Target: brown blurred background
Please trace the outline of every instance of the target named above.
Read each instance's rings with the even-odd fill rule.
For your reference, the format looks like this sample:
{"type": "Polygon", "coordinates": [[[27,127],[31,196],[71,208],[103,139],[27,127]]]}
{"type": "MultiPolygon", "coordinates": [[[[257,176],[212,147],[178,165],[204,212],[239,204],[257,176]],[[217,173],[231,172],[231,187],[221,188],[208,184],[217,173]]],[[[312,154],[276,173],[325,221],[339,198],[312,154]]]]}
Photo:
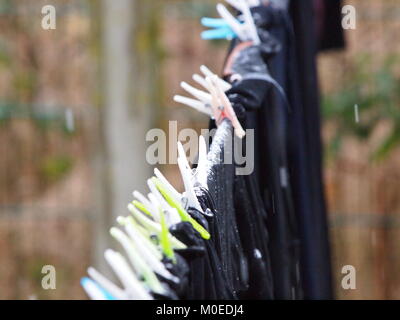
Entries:
{"type": "MultiPolygon", "coordinates": [[[[134,189],[145,191],[145,181],[151,174],[151,167],[145,162],[146,133],[150,128],[159,127],[168,130],[168,120],[178,120],[178,128],[207,128],[207,118],[173,102],[172,95],[180,92],[179,81],[189,81],[202,63],[219,72],[227,46],[225,41],[204,41],[200,39],[201,28],[199,21],[202,16],[216,16],[215,1],[129,0],[52,0],[58,16],[56,30],[43,30],[41,26],[41,9],[48,1],[0,0],[0,299],[77,299],[86,298],[78,283],[90,264],[102,267],[102,249],[113,244],[107,232],[116,215],[126,214],[126,206],[134,189]],[[45,290],[41,288],[42,267],[49,264],[55,266],[57,273],[57,290],[45,290]]],[[[325,181],[329,211],[334,280],[337,299],[400,299],[400,147],[400,44],[398,40],[400,28],[400,0],[351,0],[344,3],[354,5],[357,11],[356,30],[346,30],[346,50],[325,52],[319,55],[318,61],[324,117],[325,181]],[[357,271],[357,290],[343,290],[341,286],[343,265],[353,265],[357,271]],[[355,122],[354,107],[357,103],[359,112],[359,123],[355,122]]],[[[176,165],[165,165],[161,169],[176,186],[180,184],[176,165]]]]}

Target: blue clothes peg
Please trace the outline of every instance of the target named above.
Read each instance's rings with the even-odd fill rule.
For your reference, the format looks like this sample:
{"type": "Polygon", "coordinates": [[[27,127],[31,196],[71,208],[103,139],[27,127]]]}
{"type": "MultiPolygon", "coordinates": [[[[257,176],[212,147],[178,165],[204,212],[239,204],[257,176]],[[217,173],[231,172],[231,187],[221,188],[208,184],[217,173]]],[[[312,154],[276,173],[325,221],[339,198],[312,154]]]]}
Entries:
{"type": "Polygon", "coordinates": [[[97,291],[95,292],[96,296],[103,296],[104,300],[116,300],[112,295],[98,284],[98,283],[87,277],[83,277],[80,282],[82,286],[89,295],[93,290],[97,291]]]}
{"type": "Polygon", "coordinates": [[[205,40],[220,39],[226,39],[230,40],[237,37],[237,35],[236,34],[225,20],[220,18],[213,18],[203,17],[201,20],[201,24],[204,26],[213,29],[204,31],[201,34],[201,38],[205,40]]]}

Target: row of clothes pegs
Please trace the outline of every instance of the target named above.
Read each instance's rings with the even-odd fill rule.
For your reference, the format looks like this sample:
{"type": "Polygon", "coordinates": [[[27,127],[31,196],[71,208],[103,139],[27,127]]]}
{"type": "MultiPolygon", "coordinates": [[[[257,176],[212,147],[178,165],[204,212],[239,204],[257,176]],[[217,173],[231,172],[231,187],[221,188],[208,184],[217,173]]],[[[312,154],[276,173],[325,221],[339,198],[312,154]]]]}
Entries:
{"type": "MultiPolygon", "coordinates": [[[[88,277],[81,279],[81,284],[91,299],[196,299],[206,298],[223,299],[234,299],[238,297],[238,292],[249,290],[246,262],[251,260],[258,261],[260,274],[268,274],[262,269],[266,262],[262,261],[267,254],[260,248],[267,244],[253,245],[246,261],[243,250],[236,216],[233,210],[219,212],[215,203],[215,197],[209,189],[210,163],[211,156],[207,154],[205,139],[200,136],[199,145],[198,166],[194,169],[190,169],[183,146],[178,141],[178,165],[185,189],[182,194],[174,188],[158,169],[154,169],[154,176],[146,182],[150,191],[147,196],[135,191],[133,193],[134,200],[128,204],[129,216],[116,218],[120,228],[112,227],[109,234],[121,245],[125,254],[109,249],[105,251],[104,257],[118,279],[121,285],[117,285],[92,267],[88,268],[88,277]]],[[[223,4],[217,4],[217,11],[222,19],[205,18],[201,21],[203,25],[215,29],[202,32],[202,39],[236,39],[239,43],[240,50],[231,53],[224,70],[223,80],[205,66],[200,67],[200,74],[193,74],[193,80],[202,88],[199,89],[185,82],[180,86],[193,97],[175,95],[174,100],[209,116],[221,130],[232,128],[236,137],[243,138],[246,134],[238,117],[240,103],[233,104],[235,97],[229,95],[237,84],[244,80],[265,81],[269,84],[275,82],[268,74],[262,55],[273,51],[275,43],[269,42],[266,48],[260,49],[265,38],[261,39],[259,30],[256,26],[251,8],[260,5],[260,0],[225,0],[239,13],[238,18],[231,14],[223,4]]],[[[259,239],[265,235],[263,223],[253,223],[254,229],[261,233],[259,239]]]]}
{"type": "Polygon", "coordinates": [[[94,268],[88,268],[89,277],[82,279],[81,284],[91,299],[153,299],[153,296],[176,298],[176,293],[170,288],[180,286],[188,271],[187,264],[183,258],[179,256],[196,249],[190,247],[184,237],[190,239],[194,234],[199,238],[206,240],[210,239],[210,234],[207,229],[207,222],[201,217],[207,209],[201,206],[196,193],[196,188],[207,190],[206,166],[207,158],[205,139],[201,136],[199,140],[199,158],[197,170],[193,171],[189,166],[183,146],[178,141],[178,163],[185,189],[184,193],[179,193],[168,181],[158,169],[154,169],[154,176],[146,181],[150,192],[147,197],[137,191],[132,192],[135,199],[127,206],[132,215],[126,217],[118,216],[117,221],[121,228],[114,227],[110,229],[111,236],[120,243],[125,252],[127,259],[120,253],[110,249],[105,251],[104,257],[124,287],[119,287],[109,280],[94,268]],[[186,233],[178,228],[185,228],[190,230],[186,233]],[[175,233],[170,231],[174,227],[175,233]],[[196,212],[195,217],[192,212],[196,212]]]}
{"type": "MultiPolygon", "coordinates": [[[[127,205],[131,215],[127,217],[118,217],[117,222],[122,229],[114,227],[110,230],[111,236],[120,243],[128,259],[120,253],[110,249],[105,251],[104,257],[122,284],[122,288],[113,283],[93,267],[87,269],[89,277],[82,278],[81,284],[91,299],[129,299],[178,298],[187,297],[184,291],[193,286],[187,285],[191,260],[206,255],[213,256],[207,259],[208,265],[214,272],[214,279],[224,277],[218,273],[221,263],[212,248],[203,242],[210,240],[209,223],[216,211],[212,198],[208,191],[208,180],[214,155],[207,155],[207,149],[204,137],[200,135],[199,142],[198,163],[195,169],[190,168],[183,146],[178,142],[178,164],[185,191],[181,194],[174,188],[158,169],[154,169],[154,176],[146,181],[150,192],[147,197],[137,191],[133,192],[134,200],[127,205]]],[[[236,117],[231,104],[224,92],[230,85],[211,72],[207,67],[201,66],[204,77],[198,76],[194,77],[208,92],[201,91],[183,83],[183,87],[199,100],[178,96],[174,97],[176,101],[184,101],[196,109],[208,114],[220,124],[233,128],[236,136],[243,137],[245,133],[236,117]]],[[[223,280],[219,280],[214,292],[222,291],[214,297],[232,298],[223,280]]],[[[193,294],[190,298],[197,298],[193,294]]],[[[214,232],[218,232],[214,226],[214,232]]]]}

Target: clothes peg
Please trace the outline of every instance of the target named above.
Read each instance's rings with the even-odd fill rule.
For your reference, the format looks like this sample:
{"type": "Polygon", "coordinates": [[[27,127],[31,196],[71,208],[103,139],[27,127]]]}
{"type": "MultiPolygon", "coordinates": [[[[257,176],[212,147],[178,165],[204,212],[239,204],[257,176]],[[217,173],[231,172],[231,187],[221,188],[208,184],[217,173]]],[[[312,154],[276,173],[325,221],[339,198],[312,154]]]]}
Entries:
{"type": "Polygon", "coordinates": [[[246,1],[249,7],[252,8],[250,7],[255,7],[261,5],[261,1],[259,0],[248,0],[246,1]]]}
{"type": "Polygon", "coordinates": [[[151,214],[154,210],[150,201],[143,195],[139,192],[135,190],[132,194],[138,201],[139,202],[132,202],[135,206],[140,203],[141,205],[139,209],[144,212],[150,216],[151,216],[151,214]]]}
{"type": "Polygon", "coordinates": [[[138,280],[135,274],[133,273],[126,260],[121,254],[111,249],[107,249],[104,254],[105,259],[109,264],[115,273],[118,278],[124,286],[128,294],[129,299],[144,300],[153,300],[153,298],[145,288],[142,282],[138,280]]]}
{"type": "Polygon", "coordinates": [[[195,170],[194,175],[193,175],[197,183],[201,185],[203,188],[208,189],[207,176],[207,148],[205,140],[203,136],[199,136],[199,141],[198,162],[197,167],[195,170]]]}
{"type": "MultiPolygon", "coordinates": [[[[201,170],[203,171],[198,174],[199,168],[205,168],[207,161],[207,149],[205,141],[203,136],[199,136],[199,141],[198,164],[196,169],[195,169],[191,179],[194,186],[195,182],[200,183],[203,187],[207,188],[207,176],[205,170],[201,170]]],[[[156,176],[176,201],[180,201],[186,209],[188,204],[184,196],[175,189],[164,176],[156,167],[154,170],[155,177],[156,176]]],[[[182,156],[184,153],[182,155],[182,150],[180,150],[182,156]]]]}
{"type": "MultiPolygon", "coordinates": [[[[206,240],[210,238],[210,235],[208,231],[194,219],[193,219],[183,207],[181,202],[175,200],[168,192],[156,177],[153,178],[155,184],[157,188],[166,200],[168,204],[177,209],[178,212],[182,220],[182,221],[186,221],[191,223],[194,229],[206,240]]],[[[183,160],[178,158],[178,163],[183,160]]]]}
{"type": "MultiPolygon", "coordinates": [[[[140,193],[136,191],[134,191],[133,195],[139,200],[133,200],[132,203],[135,207],[149,216],[153,218],[156,222],[160,222],[160,218],[159,214],[158,207],[160,204],[158,200],[156,199],[157,193],[156,195],[157,191],[154,195],[151,191],[148,195],[149,200],[144,196],[140,193]]],[[[155,188],[151,189],[149,185],[150,190],[152,191],[156,190],[155,188]]],[[[166,210],[169,208],[165,206],[164,205],[164,209],[166,210]]],[[[162,201],[162,197],[158,199],[162,201]]],[[[149,184],[149,180],[148,183],[149,184]]]]}
{"type": "MultiPolygon", "coordinates": [[[[211,117],[212,117],[212,111],[210,107],[211,99],[211,95],[207,92],[198,89],[192,86],[185,82],[181,82],[181,87],[195,98],[195,99],[179,95],[176,95],[173,97],[174,101],[188,106],[211,117]]],[[[199,84],[205,89],[209,91],[208,85],[204,77],[215,75],[210,69],[203,65],[200,67],[200,71],[205,75],[203,77],[197,74],[193,74],[193,80],[199,84]]],[[[231,88],[231,86],[229,83],[219,78],[218,77],[218,81],[225,92],[231,88]]]]}
{"type": "MultiPolygon", "coordinates": [[[[200,71],[204,74],[205,78],[204,79],[205,84],[207,85],[203,86],[208,89],[206,90],[209,90],[209,86],[206,80],[205,79],[207,77],[212,77],[216,75],[216,74],[211,71],[207,66],[203,65],[200,66],[200,71]]],[[[220,86],[224,92],[229,90],[232,86],[231,84],[222,79],[217,76],[218,80],[217,80],[220,86]]]]}
{"type": "Polygon", "coordinates": [[[147,183],[151,191],[151,194],[149,194],[150,199],[154,206],[155,207],[157,208],[158,222],[161,223],[161,222],[160,207],[162,211],[162,212],[167,215],[168,225],[172,225],[181,222],[179,215],[176,210],[170,206],[161,194],[154,183],[153,179],[149,179],[148,178],[147,183]]]}
{"type": "Polygon", "coordinates": [[[219,85],[216,75],[212,77],[207,77],[206,79],[210,87],[212,97],[212,107],[214,118],[218,126],[225,118],[230,120],[234,129],[235,135],[242,139],[246,134],[237,118],[232,106],[229,100],[219,85]]]}
{"type": "MultiPolygon", "coordinates": [[[[170,273],[165,267],[160,258],[156,250],[156,255],[153,250],[154,246],[150,247],[142,240],[140,233],[135,230],[134,226],[127,221],[123,217],[119,217],[117,220],[119,223],[124,225],[126,233],[128,234],[139,255],[143,256],[143,259],[153,271],[167,279],[175,282],[179,282],[179,279],[170,273]]],[[[166,236],[169,243],[168,234],[166,236]]],[[[166,232],[168,233],[168,228],[166,232]]]]}
{"type": "Polygon", "coordinates": [[[159,207],[161,206],[163,210],[168,210],[169,208],[168,204],[165,201],[159,193],[157,189],[154,185],[151,179],[147,179],[147,184],[151,192],[148,195],[153,207],[155,208],[155,213],[157,216],[156,222],[160,223],[160,219],[161,219],[159,211],[159,207]]]}
{"type": "Polygon", "coordinates": [[[115,300],[115,298],[110,295],[107,291],[102,288],[94,281],[89,278],[85,277],[81,279],[81,284],[87,294],[91,300],[115,300]]]}
{"type": "Polygon", "coordinates": [[[131,202],[129,205],[128,203],[128,209],[132,214],[137,221],[141,224],[148,230],[152,232],[158,232],[158,230],[159,224],[151,219],[146,215],[138,210],[131,202]]]}
{"type": "Polygon", "coordinates": [[[200,101],[209,106],[211,102],[211,96],[210,94],[203,91],[195,88],[185,82],[181,82],[181,87],[200,101]]]}
{"type": "Polygon", "coordinates": [[[217,10],[221,17],[225,20],[241,41],[252,41],[254,45],[258,45],[261,42],[259,37],[257,31],[248,3],[244,0],[226,0],[229,4],[242,13],[243,23],[237,20],[228,10],[223,4],[217,4],[217,10]]]}
{"type": "MultiPolygon", "coordinates": [[[[168,191],[175,200],[181,202],[185,207],[186,203],[183,203],[185,197],[174,188],[160,171],[156,168],[155,167],[154,172],[155,175],[168,191]]],[[[169,209],[170,217],[170,225],[172,225],[181,222],[181,219],[178,212],[175,208],[170,207],[169,209]]]]}
{"type": "Polygon", "coordinates": [[[140,229],[139,226],[131,216],[127,217],[122,217],[117,217],[117,221],[120,225],[125,227],[125,230],[131,239],[140,246],[142,246],[159,260],[162,261],[162,255],[155,243],[150,239],[148,235],[143,234],[140,229]]]}
{"type": "Polygon", "coordinates": [[[201,38],[204,40],[221,39],[232,40],[232,39],[237,37],[236,33],[234,32],[230,26],[224,19],[212,18],[203,17],[201,20],[201,24],[204,26],[213,29],[203,31],[201,34],[201,38]]]}
{"type": "Polygon", "coordinates": [[[204,104],[204,103],[198,101],[194,99],[193,99],[178,95],[175,95],[173,98],[174,101],[188,106],[196,110],[209,116],[211,116],[211,112],[204,104]]]}
{"type": "MultiPolygon", "coordinates": [[[[160,209],[161,225],[160,241],[164,254],[165,252],[166,257],[176,263],[176,259],[168,236],[169,235],[169,231],[166,222],[164,213],[160,209]]],[[[179,283],[179,279],[177,277],[177,283],[179,283]]]]}
{"type": "Polygon", "coordinates": [[[161,172],[156,168],[154,168],[154,173],[156,177],[160,180],[171,194],[176,200],[181,200],[182,196],[169,182],[161,172]]]}
{"type": "MultiPolygon", "coordinates": [[[[209,115],[212,114],[212,118],[218,117],[221,118],[218,124],[222,121],[223,118],[229,118],[234,126],[236,135],[241,138],[245,135],[244,131],[237,119],[231,104],[224,92],[226,88],[227,91],[231,86],[214,74],[205,66],[201,66],[201,70],[206,77],[204,85],[211,93],[211,95],[192,87],[184,82],[183,87],[189,92],[196,96],[199,99],[203,99],[201,101],[190,99],[201,105],[205,113],[209,115]],[[209,106],[211,103],[211,111],[209,106]]],[[[186,161],[186,154],[182,159],[182,168],[186,167],[187,159],[186,161]]],[[[197,202],[189,191],[189,196],[193,203],[197,202]]],[[[189,98],[178,96],[173,98],[180,97],[180,101],[184,101],[181,99],[189,99],[189,98]]],[[[185,188],[189,187],[189,183],[184,180],[185,188]]],[[[183,178],[186,180],[187,174],[184,174],[183,178]]],[[[200,82],[199,76],[195,78],[200,82]]],[[[179,164],[179,157],[178,159],[178,166],[179,164]]],[[[185,172],[187,170],[181,169],[185,172]]],[[[194,206],[197,210],[198,207],[194,206]]]]}
{"type": "Polygon", "coordinates": [[[159,219],[158,221],[161,225],[161,220],[160,209],[166,215],[167,219],[168,226],[170,226],[178,223],[182,221],[181,220],[179,214],[178,214],[176,209],[171,207],[166,201],[157,188],[154,184],[154,183],[150,178],[148,181],[149,188],[151,185],[151,189],[152,193],[149,196],[156,207],[158,211],[158,214],[157,212],[159,219]]]}
{"type": "Polygon", "coordinates": [[[204,89],[209,90],[208,88],[208,84],[207,83],[203,77],[197,74],[193,74],[192,79],[204,88],[204,89]]]}
{"type": "Polygon", "coordinates": [[[192,95],[197,99],[188,98],[183,96],[177,95],[174,96],[174,101],[185,104],[197,110],[210,116],[211,116],[211,112],[210,107],[211,98],[210,94],[201,90],[195,88],[185,82],[181,82],[181,87],[190,94],[192,95]]]}
{"type": "Polygon", "coordinates": [[[144,278],[145,282],[149,287],[152,291],[161,294],[167,294],[166,289],[162,285],[152,270],[144,259],[140,254],[137,249],[134,245],[129,239],[127,235],[118,228],[114,227],[110,229],[110,234],[121,244],[125,251],[127,255],[137,274],[144,278]]]}
{"type": "MultiPolygon", "coordinates": [[[[201,34],[202,39],[207,40],[218,39],[222,39],[231,40],[237,37],[236,32],[232,29],[231,24],[224,19],[203,17],[201,20],[201,24],[205,27],[212,28],[209,30],[203,31],[201,34]]],[[[236,1],[226,1],[237,10],[242,12],[243,6],[244,4],[249,8],[255,7],[261,4],[259,0],[245,0],[244,3],[239,3],[236,1]]],[[[242,21],[239,18],[238,23],[242,24],[246,21],[242,21]]],[[[239,17],[243,19],[243,17],[239,17]]]]}
{"type": "Polygon", "coordinates": [[[123,300],[127,299],[127,296],[125,292],[120,288],[104,276],[94,268],[90,266],[87,270],[87,271],[90,277],[109,293],[109,295],[113,297],[114,299],[123,300]]]}
{"type": "Polygon", "coordinates": [[[194,190],[193,185],[192,178],[193,174],[186,157],[186,154],[182,145],[178,140],[178,164],[183,182],[185,190],[185,196],[188,201],[188,206],[193,207],[201,212],[202,210],[198,200],[194,190]]]}
{"type": "MultiPolygon", "coordinates": [[[[128,204],[128,210],[132,213],[133,217],[147,229],[154,233],[159,234],[161,231],[161,226],[157,223],[153,221],[143,214],[137,210],[135,206],[132,204],[128,204]]],[[[184,249],[188,247],[176,238],[174,236],[170,235],[172,245],[177,249],[184,249]]]]}

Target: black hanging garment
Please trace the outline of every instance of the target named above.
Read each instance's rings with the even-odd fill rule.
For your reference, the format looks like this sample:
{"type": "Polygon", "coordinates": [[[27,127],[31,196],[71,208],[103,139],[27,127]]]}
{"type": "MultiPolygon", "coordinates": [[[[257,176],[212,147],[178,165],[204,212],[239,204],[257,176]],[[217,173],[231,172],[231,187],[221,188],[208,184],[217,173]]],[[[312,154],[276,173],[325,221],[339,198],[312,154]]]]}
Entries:
{"type": "MultiPolygon", "coordinates": [[[[235,186],[243,196],[243,190],[247,190],[247,195],[252,197],[253,205],[260,210],[253,210],[256,216],[255,221],[261,222],[264,230],[259,233],[264,236],[263,242],[266,247],[263,256],[266,269],[265,274],[268,279],[268,286],[274,289],[260,298],[294,299],[301,298],[301,289],[299,267],[299,244],[296,219],[293,208],[293,203],[288,176],[288,167],[286,126],[289,104],[286,97],[282,79],[285,75],[285,62],[279,62],[271,66],[271,61],[276,57],[283,58],[277,55],[285,49],[279,39],[281,28],[285,26],[286,18],[283,12],[277,11],[270,7],[263,7],[252,9],[257,11],[258,22],[268,29],[270,33],[259,31],[263,43],[259,46],[254,46],[250,43],[233,43],[224,68],[224,75],[227,80],[234,81],[232,88],[227,93],[239,118],[247,129],[254,129],[255,135],[255,170],[251,175],[243,177],[237,177],[235,186]],[[271,36],[274,27],[278,31],[276,35],[271,36]],[[280,65],[284,68],[274,68],[280,65]],[[275,75],[271,77],[273,69],[275,75]],[[268,241],[268,232],[270,236],[268,241]]],[[[248,215],[249,211],[243,210],[243,202],[238,196],[235,210],[248,215]]],[[[248,255],[250,259],[255,255],[250,251],[248,255]]],[[[244,217],[238,216],[238,221],[244,221],[244,217]]],[[[244,235],[243,242],[249,241],[244,235]]],[[[249,292],[257,291],[250,288],[249,292]]]]}
{"type": "Polygon", "coordinates": [[[273,299],[273,284],[268,245],[268,232],[265,221],[266,215],[263,202],[259,194],[257,182],[254,173],[250,175],[236,175],[236,167],[233,160],[234,147],[232,126],[229,120],[225,120],[218,128],[217,133],[213,138],[209,155],[216,162],[211,165],[208,177],[208,184],[209,192],[213,197],[217,209],[215,214],[218,231],[213,238],[218,254],[221,258],[224,273],[236,297],[240,299],[273,299]]]}
{"type": "MultiPolygon", "coordinates": [[[[315,59],[317,47],[317,40],[314,22],[314,10],[317,2],[334,11],[325,11],[319,41],[320,48],[328,48],[341,45],[340,32],[336,32],[336,38],[331,42],[325,41],[328,17],[338,17],[338,5],[328,5],[329,1],[293,1],[287,10],[278,9],[271,6],[261,6],[252,9],[262,42],[259,48],[234,41],[223,72],[229,81],[236,81],[227,93],[241,122],[247,129],[251,128],[255,130],[255,171],[247,178],[236,178],[235,185],[238,196],[234,206],[238,213],[243,211],[243,202],[240,197],[245,198],[243,190],[255,198],[252,201],[262,198],[265,206],[257,204],[260,209],[256,220],[264,222],[268,229],[264,240],[268,245],[266,270],[272,269],[273,294],[264,295],[281,299],[332,299],[330,255],[322,181],[319,103],[315,59]],[[233,79],[230,74],[240,74],[239,80],[233,79]],[[260,56],[265,64],[261,63],[260,56]]],[[[245,218],[238,214],[239,231],[245,218]]],[[[246,242],[251,240],[242,236],[246,253],[246,242]]],[[[251,255],[247,252],[247,259],[251,261],[251,255]]]]}
{"type": "Polygon", "coordinates": [[[218,256],[221,262],[221,272],[224,276],[227,282],[229,288],[233,293],[235,298],[238,298],[238,293],[247,289],[248,266],[245,254],[239,234],[238,225],[236,218],[234,203],[234,191],[235,167],[232,159],[233,155],[230,143],[233,133],[232,126],[228,120],[221,123],[212,139],[212,142],[208,156],[209,160],[208,181],[207,180],[209,193],[212,197],[215,205],[214,225],[211,240],[215,247],[218,256]]]}
{"type": "Polygon", "coordinates": [[[293,114],[289,118],[289,156],[291,172],[291,179],[295,201],[296,213],[298,218],[301,242],[301,269],[304,298],[309,299],[332,299],[331,269],[329,239],[327,224],[327,217],[322,179],[322,154],[319,94],[316,67],[316,55],[318,49],[342,48],[344,44],[340,13],[341,1],[321,0],[306,0],[304,1],[291,1],[290,12],[293,25],[292,46],[292,53],[295,58],[290,75],[292,80],[291,99],[293,106],[293,114]],[[317,9],[322,9],[323,15],[317,9]],[[297,108],[293,105],[297,102],[297,108]]]}

